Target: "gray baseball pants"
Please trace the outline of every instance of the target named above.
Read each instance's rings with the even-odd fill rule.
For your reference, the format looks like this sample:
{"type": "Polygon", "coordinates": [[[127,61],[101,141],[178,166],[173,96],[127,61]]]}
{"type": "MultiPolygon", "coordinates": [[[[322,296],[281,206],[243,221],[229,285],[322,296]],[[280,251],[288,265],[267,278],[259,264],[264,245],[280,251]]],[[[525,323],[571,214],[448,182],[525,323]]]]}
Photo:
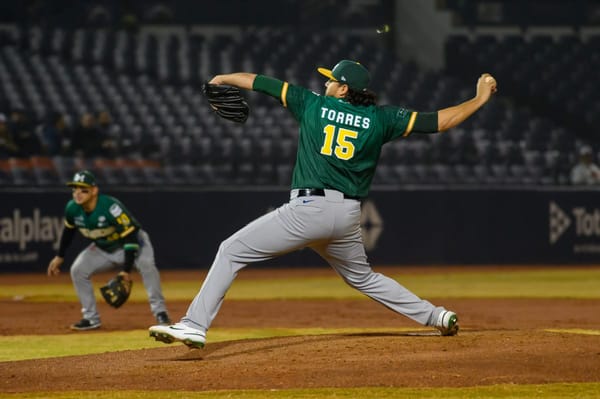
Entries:
{"type": "Polygon", "coordinates": [[[248,264],[267,260],[306,247],[310,247],[326,260],[347,284],[396,312],[406,316],[423,325],[433,325],[444,308],[436,307],[429,302],[421,299],[394,280],[379,273],[375,273],[369,265],[362,241],[360,222],[361,207],[359,201],[344,198],[343,194],[334,190],[325,190],[325,196],[297,197],[298,190],[292,190],[290,202],[248,224],[221,244],[211,267],[199,292],[190,305],[185,316],[180,320],[183,324],[206,332],[219,311],[226,293],[239,271],[248,264]]]}
{"type": "MultiPolygon", "coordinates": [[[[100,317],[97,308],[91,277],[98,273],[111,270],[124,263],[124,250],[120,249],[110,253],[99,249],[92,243],[85,248],[76,258],[70,269],[71,278],[82,307],[83,318],[99,323],[100,317]]],[[[138,240],[141,247],[133,266],[140,272],[148,296],[151,312],[155,315],[160,312],[166,311],[165,301],[162,292],[159,272],[155,264],[154,251],[148,234],[141,229],[138,233],[138,240]]]]}

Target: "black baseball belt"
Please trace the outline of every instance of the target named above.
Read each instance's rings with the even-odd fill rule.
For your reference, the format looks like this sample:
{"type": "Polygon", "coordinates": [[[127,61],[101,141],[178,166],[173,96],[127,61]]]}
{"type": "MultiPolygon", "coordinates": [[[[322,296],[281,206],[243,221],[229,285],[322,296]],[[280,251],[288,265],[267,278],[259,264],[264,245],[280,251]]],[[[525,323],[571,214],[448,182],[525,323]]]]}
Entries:
{"type": "MultiPolygon", "coordinates": [[[[322,189],[304,188],[306,189],[298,189],[298,193],[297,197],[318,196],[325,196],[325,191],[326,190],[322,189]]],[[[357,200],[359,201],[362,199],[359,197],[350,196],[345,194],[344,193],[344,198],[347,199],[357,200]]]]}

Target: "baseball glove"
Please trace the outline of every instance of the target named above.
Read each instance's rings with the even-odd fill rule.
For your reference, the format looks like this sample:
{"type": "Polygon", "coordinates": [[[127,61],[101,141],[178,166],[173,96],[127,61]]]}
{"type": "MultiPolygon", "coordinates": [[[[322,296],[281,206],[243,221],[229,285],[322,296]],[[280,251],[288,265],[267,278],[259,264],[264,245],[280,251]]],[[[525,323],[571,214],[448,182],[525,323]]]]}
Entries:
{"type": "Polygon", "coordinates": [[[118,308],[124,304],[128,299],[130,295],[132,286],[132,281],[124,279],[122,275],[118,275],[113,278],[104,286],[100,287],[100,291],[105,301],[111,306],[115,308],[118,308]]]}
{"type": "Polygon", "coordinates": [[[237,123],[243,123],[247,120],[249,113],[249,108],[248,104],[237,87],[226,85],[221,85],[211,84],[207,82],[202,85],[202,91],[215,113],[225,119],[233,121],[237,123]]]}

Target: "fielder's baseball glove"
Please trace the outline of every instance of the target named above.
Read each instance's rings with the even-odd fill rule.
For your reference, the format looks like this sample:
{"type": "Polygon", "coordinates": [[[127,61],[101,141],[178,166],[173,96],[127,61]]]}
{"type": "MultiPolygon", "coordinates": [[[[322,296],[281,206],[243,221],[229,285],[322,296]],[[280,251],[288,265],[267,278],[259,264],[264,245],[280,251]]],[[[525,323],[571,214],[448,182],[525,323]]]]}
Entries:
{"type": "Polygon", "coordinates": [[[249,113],[249,106],[237,87],[226,85],[219,85],[207,83],[202,84],[202,91],[214,111],[222,118],[239,123],[243,123],[247,120],[249,113]]]}
{"type": "Polygon", "coordinates": [[[115,308],[118,308],[124,304],[128,299],[130,295],[132,286],[132,281],[128,280],[125,280],[123,276],[117,274],[117,276],[108,281],[108,283],[100,288],[100,291],[105,301],[111,306],[115,308]]]}

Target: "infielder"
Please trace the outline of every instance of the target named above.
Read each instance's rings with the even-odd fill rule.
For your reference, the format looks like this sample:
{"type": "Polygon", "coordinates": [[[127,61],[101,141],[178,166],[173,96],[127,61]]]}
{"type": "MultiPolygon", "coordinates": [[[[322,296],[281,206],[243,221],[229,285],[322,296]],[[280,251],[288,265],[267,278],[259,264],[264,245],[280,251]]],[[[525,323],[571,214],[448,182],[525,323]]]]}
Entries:
{"type": "Polygon", "coordinates": [[[165,343],[179,341],[191,347],[204,347],[206,334],[217,314],[226,293],[239,271],[248,264],[266,260],[309,246],[325,259],[348,284],[387,307],[423,325],[437,328],[442,335],[455,335],[459,327],[456,313],[421,299],[394,280],[372,270],[363,247],[360,225],[360,199],[367,196],[383,144],[395,139],[408,137],[412,133],[431,133],[444,131],[458,125],[484,105],[496,90],[496,81],[488,74],[482,74],[477,83],[475,97],[460,104],[434,112],[418,112],[395,106],[376,106],[376,96],[367,89],[370,79],[368,70],[356,61],[342,60],[333,69],[317,68],[327,78],[325,95],[319,95],[307,89],[270,77],[248,73],[236,73],[216,76],[208,83],[233,86],[264,93],[278,99],[300,124],[297,158],[293,173],[290,201],[277,209],[255,220],[222,242],[203,285],[180,322],[170,326],[153,326],[149,328],[150,336],[165,343]]]}
{"type": "Polygon", "coordinates": [[[49,276],[58,275],[67,249],[71,243],[77,229],[85,237],[93,241],[76,258],[70,270],[72,280],[82,307],[83,319],[69,327],[74,330],[87,330],[100,328],[101,324],[91,279],[94,274],[112,269],[121,264],[122,270],[119,275],[130,282],[130,272],[134,266],[140,272],[149,300],[151,310],[159,324],[171,325],[162,292],[159,272],[155,264],[154,251],[148,235],[134,217],[120,201],[108,195],[100,194],[94,175],[88,171],[80,171],[75,174],[73,180],[66,184],[72,188],[73,199],[68,202],[65,209],[64,226],[57,255],[51,260],[47,270],[49,276]]]}

